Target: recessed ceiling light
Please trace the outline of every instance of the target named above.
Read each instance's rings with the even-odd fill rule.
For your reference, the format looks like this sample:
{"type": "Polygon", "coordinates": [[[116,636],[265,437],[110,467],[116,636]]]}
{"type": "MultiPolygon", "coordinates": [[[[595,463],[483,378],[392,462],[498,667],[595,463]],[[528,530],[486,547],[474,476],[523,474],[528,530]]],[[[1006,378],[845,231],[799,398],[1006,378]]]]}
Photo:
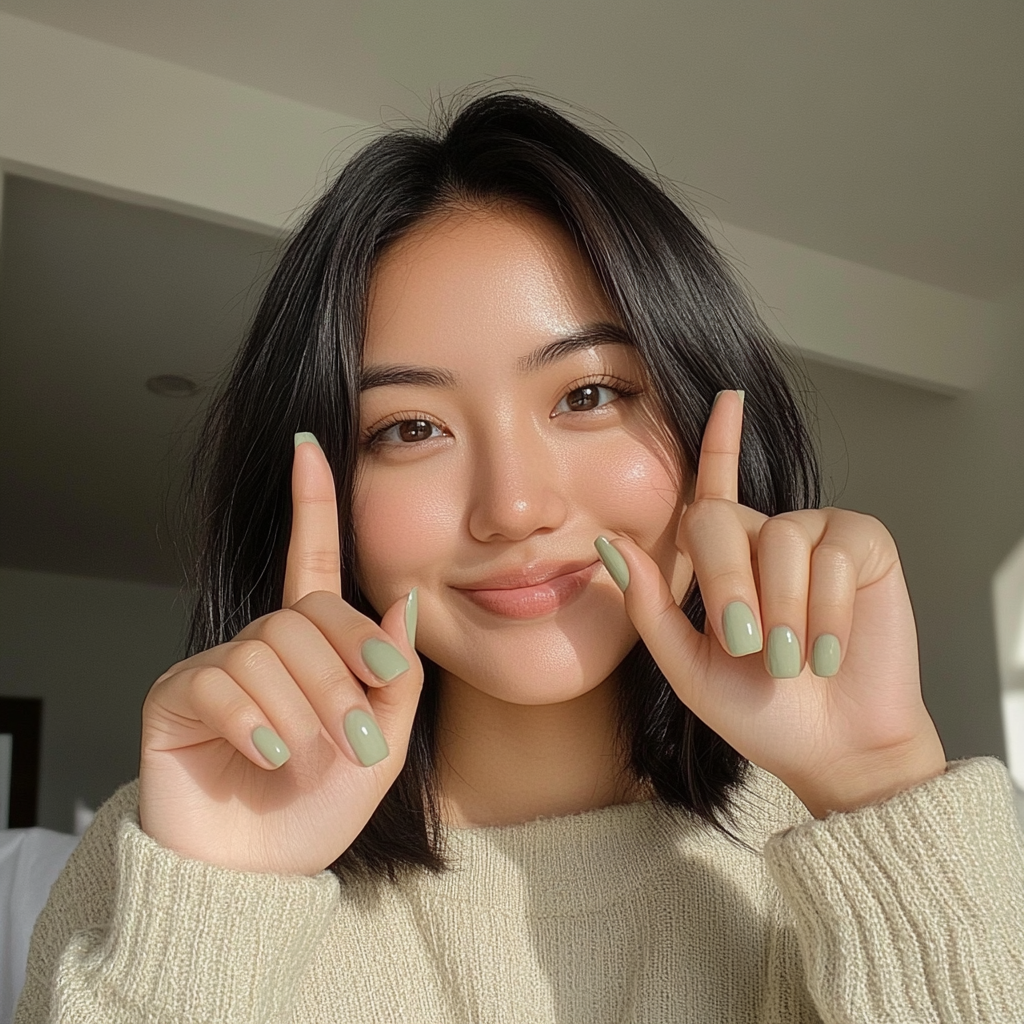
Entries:
{"type": "Polygon", "coordinates": [[[199,391],[199,385],[189,378],[178,375],[169,374],[153,376],[146,381],[146,388],[156,394],[171,397],[188,397],[199,391]]]}

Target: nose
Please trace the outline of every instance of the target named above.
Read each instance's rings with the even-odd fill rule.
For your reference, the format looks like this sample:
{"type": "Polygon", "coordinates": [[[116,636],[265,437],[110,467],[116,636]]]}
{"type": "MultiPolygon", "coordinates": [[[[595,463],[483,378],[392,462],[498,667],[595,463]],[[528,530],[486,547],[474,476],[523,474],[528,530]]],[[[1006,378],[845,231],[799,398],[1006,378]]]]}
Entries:
{"type": "Polygon", "coordinates": [[[520,541],[537,532],[550,532],[566,522],[568,507],[565,498],[566,474],[537,430],[523,424],[516,430],[510,430],[478,450],[473,472],[468,521],[470,534],[479,541],[507,540],[520,541]]]}

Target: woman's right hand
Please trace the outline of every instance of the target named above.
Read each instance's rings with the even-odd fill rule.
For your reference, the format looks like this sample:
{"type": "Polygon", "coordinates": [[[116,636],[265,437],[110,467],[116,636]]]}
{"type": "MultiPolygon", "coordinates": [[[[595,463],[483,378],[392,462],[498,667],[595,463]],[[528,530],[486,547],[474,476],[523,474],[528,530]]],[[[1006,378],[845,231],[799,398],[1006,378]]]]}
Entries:
{"type": "Polygon", "coordinates": [[[403,767],[423,681],[423,670],[406,630],[407,597],[388,608],[379,627],[341,598],[340,535],[333,475],[317,443],[300,443],[295,450],[292,477],[293,516],[284,587],[283,608],[253,621],[230,641],[175,664],[154,683],[143,706],[139,809],[141,828],[156,841],[182,855],[237,870],[313,876],[326,868],[353,843],[403,767]],[[367,739],[358,712],[377,721],[390,752],[369,767],[364,766],[345,729],[347,715],[350,734],[367,739]],[[253,733],[262,727],[282,738],[291,756],[278,768],[254,744],[253,733]],[[364,659],[363,646],[367,641],[393,663],[388,673],[409,664],[389,683],[374,674],[364,659]]]}

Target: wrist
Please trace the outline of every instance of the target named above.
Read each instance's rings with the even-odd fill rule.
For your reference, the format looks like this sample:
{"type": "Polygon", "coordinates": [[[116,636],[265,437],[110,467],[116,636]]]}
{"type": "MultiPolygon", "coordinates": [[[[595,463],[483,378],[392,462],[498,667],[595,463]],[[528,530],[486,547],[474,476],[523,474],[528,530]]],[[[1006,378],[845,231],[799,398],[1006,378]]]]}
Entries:
{"type": "Polygon", "coordinates": [[[849,813],[869,805],[884,801],[944,774],[946,770],[945,755],[939,743],[939,749],[909,763],[905,760],[881,763],[861,770],[847,773],[840,779],[794,791],[814,818],[822,820],[831,812],[849,813]]]}

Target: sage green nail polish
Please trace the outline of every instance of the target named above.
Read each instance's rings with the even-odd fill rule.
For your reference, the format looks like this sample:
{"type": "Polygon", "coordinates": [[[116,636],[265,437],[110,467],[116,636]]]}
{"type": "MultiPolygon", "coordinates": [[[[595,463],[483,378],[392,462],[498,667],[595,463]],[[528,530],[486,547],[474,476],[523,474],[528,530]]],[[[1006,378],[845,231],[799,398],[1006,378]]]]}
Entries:
{"type": "Polygon", "coordinates": [[[629,583],[629,571],[626,563],[622,556],[604,536],[599,536],[595,541],[595,547],[605,567],[621,591],[625,591],[629,583]]]}
{"type": "Polygon", "coordinates": [[[830,677],[835,675],[838,671],[840,663],[840,644],[838,638],[831,634],[823,634],[816,639],[812,654],[812,670],[817,677],[830,677]]]}
{"type": "Polygon", "coordinates": [[[723,615],[723,628],[730,653],[738,657],[757,652],[762,649],[762,638],[752,612],[747,603],[736,601],[726,606],[723,615]]]}
{"type": "Polygon", "coordinates": [[[390,682],[409,668],[409,663],[397,648],[388,643],[377,638],[371,638],[364,642],[361,648],[363,659],[372,672],[385,682],[390,682]]]}
{"type": "Polygon", "coordinates": [[[768,672],[772,677],[783,679],[795,678],[800,675],[802,658],[799,641],[794,632],[788,626],[776,626],[769,632],[766,655],[768,672]]]}
{"type": "Polygon", "coordinates": [[[290,758],[290,751],[282,739],[271,729],[262,725],[252,732],[252,740],[254,745],[263,757],[276,767],[283,765],[290,758]]]}
{"type": "Polygon", "coordinates": [[[415,641],[418,612],[418,587],[413,587],[408,596],[405,611],[405,623],[408,640],[410,647],[415,647],[415,641]]]}
{"type": "Polygon", "coordinates": [[[296,448],[303,443],[310,442],[322,449],[316,437],[311,432],[299,432],[294,434],[294,443],[296,448]]]}
{"type": "MultiPolygon", "coordinates": [[[[711,408],[713,409],[724,392],[730,389],[726,389],[718,392],[713,400],[711,408]]],[[[736,389],[736,392],[739,396],[741,402],[741,406],[743,405],[745,398],[745,391],[736,389]]]]}
{"type": "Polygon", "coordinates": [[[374,718],[364,710],[356,708],[347,714],[344,721],[345,733],[353,749],[363,766],[370,767],[388,756],[389,750],[386,742],[374,718]]]}

